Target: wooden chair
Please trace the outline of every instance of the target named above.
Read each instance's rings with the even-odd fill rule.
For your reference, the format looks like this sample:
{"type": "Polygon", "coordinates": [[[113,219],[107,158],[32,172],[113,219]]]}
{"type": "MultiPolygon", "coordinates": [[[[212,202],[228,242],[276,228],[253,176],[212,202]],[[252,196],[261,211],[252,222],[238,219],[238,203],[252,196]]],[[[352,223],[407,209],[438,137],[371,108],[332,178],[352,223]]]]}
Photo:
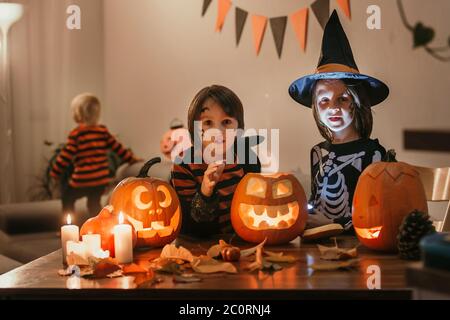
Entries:
{"type": "Polygon", "coordinates": [[[438,232],[450,231],[450,167],[444,168],[428,168],[415,166],[415,168],[419,173],[425,189],[427,199],[429,203],[429,210],[434,207],[431,203],[442,202],[447,202],[445,212],[442,212],[442,206],[439,206],[440,210],[430,210],[429,214],[438,232]]]}

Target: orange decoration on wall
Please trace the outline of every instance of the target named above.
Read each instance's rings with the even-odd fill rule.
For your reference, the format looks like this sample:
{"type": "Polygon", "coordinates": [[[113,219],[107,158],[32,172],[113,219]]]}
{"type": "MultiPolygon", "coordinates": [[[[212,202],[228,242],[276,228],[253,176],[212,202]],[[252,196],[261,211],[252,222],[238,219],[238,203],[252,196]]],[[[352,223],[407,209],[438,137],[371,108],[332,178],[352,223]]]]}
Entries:
{"type": "Polygon", "coordinates": [[[218,5],[218,14],[216,22],[216,31],[221,31],[223,27],[226,17],[232,4],[230,0],[219,0],[218,5]]]}
{"type": "Polygon", "coordinates": [[[253,39],[255,50],[257,55],[259,54],[263,38],[265,33],[267,22],[267,17],[264,16],[254,15],[252,17],[252,23],[253,39]]]}
{"type": "Polygon", "coordinates": [[[290,18],[291,18],[291,22],[297,38],[301,48],[302,48],[304,52],[306,49],[307,34],[308,26],[308,17],[309,9],[307,8],[303,8],[292,14],[290,18]]]}
{"type": "Polygon", "coordinates": [[[351,19],[351,13],[350,4],[350,0],[337,0],[337,2],[339,6],[348,18],[351,19]]]}

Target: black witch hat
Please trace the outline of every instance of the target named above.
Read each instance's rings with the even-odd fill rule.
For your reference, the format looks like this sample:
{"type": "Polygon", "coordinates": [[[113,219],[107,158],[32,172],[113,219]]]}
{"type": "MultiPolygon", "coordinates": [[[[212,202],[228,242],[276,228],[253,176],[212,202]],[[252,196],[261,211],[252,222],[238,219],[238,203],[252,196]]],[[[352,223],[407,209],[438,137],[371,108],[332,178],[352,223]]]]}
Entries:
{"type": "Polygon", "coordinates": [[[377,105],[386,99],[389,94],[389,88],[381,81],[367,75],[360,74],[353,56],[352,50],[349,42],[340,22],[337,12],[334,10],[325,28],[322,43],[322,50],[317,69],[315,74],[305,76],[293,82],[289,88],[289,94],[295,101],[307,107],[312,107],[312,89],[316,81],[323,79],[348,79],[360,83],[365,86],[371,106],[377,105]]]}

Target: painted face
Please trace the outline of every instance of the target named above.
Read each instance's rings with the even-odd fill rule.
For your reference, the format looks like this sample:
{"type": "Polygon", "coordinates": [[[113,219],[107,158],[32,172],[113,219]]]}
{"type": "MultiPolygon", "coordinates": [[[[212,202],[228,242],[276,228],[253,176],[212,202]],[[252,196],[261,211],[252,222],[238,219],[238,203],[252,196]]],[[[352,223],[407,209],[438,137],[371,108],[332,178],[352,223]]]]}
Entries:
{"type": "Polygon", "coordinates": [[[337,80],[322,80],[317,83],[316,90],[316,99],[315,103],[320,120],[332,131],[337,133],[349,128],[353,121],[352,107],[353,99],[349,93],[346,86],[343,81],[337,80]]]}
{"type": "Polygon", "coordinates": [[[226,154],[226,150],[229,149],[234,141],[235,134],[238,127],[238,121],[224,112],[221,106],[211,99],[208,99],[203,106],[199,121],[200,120],[202,125],[203,139],[202,144],[203,150],[207,149],[211,150],[211,156],[223,159],[226,154]]]}

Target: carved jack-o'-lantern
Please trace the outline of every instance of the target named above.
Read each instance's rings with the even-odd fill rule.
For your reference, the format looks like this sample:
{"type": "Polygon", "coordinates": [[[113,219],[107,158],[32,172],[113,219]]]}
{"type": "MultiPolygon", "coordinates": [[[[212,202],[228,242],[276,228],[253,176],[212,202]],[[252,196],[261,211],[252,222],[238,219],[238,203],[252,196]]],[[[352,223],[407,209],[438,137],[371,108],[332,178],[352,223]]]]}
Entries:
{"type": "Polygon", "coordinates": [[[137,247],[149,246],[160,247],[173,241],[177,236],[181,227],[181,212],[179,200],[174,189],[165,181],[155,178],[148,177],[148,170],[155,164],[162,160],[159,158],[154,158],[145,164],[137,177],[127,178],[120,182],[113,191],[111,198],[111,203],[117,211],[121,211],[126,214],[129,220],[134,226],[137,232],[137,247]]]}
{"type": "Polygon", "coordinates": [[[307,218],[307,201],[305,193],[301,185],[293,175],[284,173],[280,173],[271,175],[248,173],[241,181],[236,188],[232,203],[231,212],[231,221],[234,229],[239,236],[246,241],[258,243],[267,238],[267,244],[277,244],[286,243],[294,239],[301,234],[304,230],[307,218]]]}
{"type": "MultiPolygon", "coordinates": [[[[82,226],[80,232],[80,236],[88,234],[99,234],[101,237],[101,246],[102,250],[109,250],[111,256],[114,258],[115,254],[114,235],[113,230],[115,226],[119,224],[119,212],[114,210],[113,206],[109,205],[102,209],[98,215],[94,217],[87,220],[82,226]]],[[[132,234],[133,246],[137,245],[136,244],[136,233],[134,228],[132,224],[126,218],[123,223],[132,225],[132,234]]]]}
{"type": "Polygon", "coordinates": [[[353,209],[352,218],[355,231],[361,243],[367,247],[376,250],[393,252],[397,250],[397,237],[403,218],[412,211],[416,209],[428,213],[425,191],[417,171],[411,166],[402,162],[396,162],[394,151],[389,151],[387,155],[387,162],[379,162],[372,164],[365,169],[359,178],[353,200],[353,209]]]}

